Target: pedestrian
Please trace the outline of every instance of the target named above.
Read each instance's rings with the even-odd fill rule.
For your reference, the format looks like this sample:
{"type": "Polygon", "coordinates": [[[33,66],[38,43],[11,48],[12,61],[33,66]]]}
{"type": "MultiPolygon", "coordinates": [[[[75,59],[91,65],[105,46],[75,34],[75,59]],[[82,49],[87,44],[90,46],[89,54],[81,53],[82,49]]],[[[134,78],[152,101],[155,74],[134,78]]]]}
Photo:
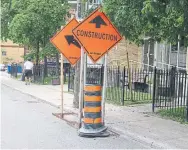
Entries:
{"type": "Polygon", "coordinates": [[[25,80],[25,84],[28,85],[31,83],[31,79],[33,71],[33,66],[34,66],[32,61],[31,63],[31,58],[28,58],[26,62],[24,64],[24,68],[25,80]]]}

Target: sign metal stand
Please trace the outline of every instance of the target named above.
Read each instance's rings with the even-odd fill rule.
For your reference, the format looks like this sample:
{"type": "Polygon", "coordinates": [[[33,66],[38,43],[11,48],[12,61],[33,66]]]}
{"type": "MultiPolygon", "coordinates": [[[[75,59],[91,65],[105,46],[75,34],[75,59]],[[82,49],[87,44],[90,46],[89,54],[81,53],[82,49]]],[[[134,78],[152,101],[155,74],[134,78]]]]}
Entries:
{"type": "Polygon", "coordinates": [[[107,77],[107,52],[104,57],[104,73],[103,77],[104,75],[103,79],[103,83],[102,98],[102,122],[104,126],[105,124],[105,120],[104,122],[105,118],[105,103],[106,91],[107,77]]]}
{"type": "Polygon", "coordinates": [[[72,30],[72,32],[75,37],[80,44],[82,48],[81,49],[81,57],[80,78],[80,83],[79,104],[79,129],[81,128],[82,120],[83,97],[83,86],[86,82],[86,63],[84,62],[86,58],[86,56],[84,60],[84,50],[88,55],[93,62],[96,63],[103,55],[104,59],[104,77],[103,82],[102,101],[101,105],[102,109],[102,123],[104,126],[105,106],[106,85],[107,81],[107,54],[109,50],[119,42],[122,38],[117,29],[113,25],[105,14],[101,11],[100,12],[100,7],[99,7],[78,25],[72,30]]]}
{"type": "Polygon", "coordinates": [[[82,120],[82,116],[83,102],[83,91],[84,89],[83,88],[84,84],[83,86],[84,82],[84,50],[82,46],[81,48],[81,58],[80,62],[81,60],[80,65],[80,85],[79,100],[79,128],[81,128],[82,120]]]}
{"type": "Polygon", "coordinates": [[[74,18],[69,22],[68,22],[66,26],[62,27],[61,26],[61,31],[57,32],[50,40],[53,45],[61,52],[61,114],[63,118],[63,108],[64,104],[63,93],[63,84],[64,80],[63,69],[64,71],[63,64],[63,57],[66,57],[67,59],[71,64],[72,65],[76,64],[76,63],[80,58],[81,53],[80,51],[81,47],[77,40],[74,37],[72,33],[72,28],[74,28],[77,24],[78,26],[78,21],[74,18]]]}

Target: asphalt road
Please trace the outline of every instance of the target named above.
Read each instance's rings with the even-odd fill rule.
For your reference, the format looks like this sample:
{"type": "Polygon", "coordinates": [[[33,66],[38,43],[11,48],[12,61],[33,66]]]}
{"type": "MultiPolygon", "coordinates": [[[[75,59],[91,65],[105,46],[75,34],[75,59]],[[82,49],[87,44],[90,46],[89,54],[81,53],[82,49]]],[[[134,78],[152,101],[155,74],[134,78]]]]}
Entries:
{"type": "Polygon", "coordinates": [[[14,148],[19,149],[25,148],[30,149],[48,149],[46,148],[55,149],[72,149],[76,148],[81,149],[85,148],[102,149],[106,148],[111,149],[130,148],[128,149],[137,148],[148,148],[143,144],[138,142],[122,136],[112,136],[105,138],[85,138],[77,136],[77,130],[69,125],[65,122],[57,118],[52,115],[53,112],[58,112],[57,109],[47,104],[45,104],[27,95],[21,93],[5,86],[1,84],[1,149],[6,149],[4,148],[10,149],[14,148]]]}

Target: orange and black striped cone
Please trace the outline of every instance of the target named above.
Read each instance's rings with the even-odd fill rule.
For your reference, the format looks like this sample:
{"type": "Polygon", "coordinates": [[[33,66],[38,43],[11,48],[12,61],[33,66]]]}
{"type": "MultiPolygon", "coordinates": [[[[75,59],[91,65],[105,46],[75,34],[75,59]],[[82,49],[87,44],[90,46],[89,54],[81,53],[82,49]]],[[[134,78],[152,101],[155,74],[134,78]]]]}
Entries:
{"type": "Polygon", "coordinates": [[[79,136],[96,137],[104,137],[109,136],[109,133],[105,131],[108,129],[102,124],[101,113],[101,94],[102,88],[100,85],[96,85],[88,84],[90,85],[85,85],[84,92],[84,101],[83,118],[82,126],[79,130],[79,136]]]}

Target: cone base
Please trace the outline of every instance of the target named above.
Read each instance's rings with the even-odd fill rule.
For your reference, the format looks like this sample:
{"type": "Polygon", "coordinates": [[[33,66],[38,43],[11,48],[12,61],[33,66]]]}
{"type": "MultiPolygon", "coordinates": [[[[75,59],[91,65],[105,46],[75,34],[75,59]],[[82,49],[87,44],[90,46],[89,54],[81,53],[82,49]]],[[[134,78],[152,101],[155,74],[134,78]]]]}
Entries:
{"type": "Polygon", "coordinates": [[[103,126],[101,128],[95,129],[86,129],[83,127],[79,129],[78,135],[81,137],[107,137],[111,134],[105,130],[107,130],[107,127],[103,126]]]}

